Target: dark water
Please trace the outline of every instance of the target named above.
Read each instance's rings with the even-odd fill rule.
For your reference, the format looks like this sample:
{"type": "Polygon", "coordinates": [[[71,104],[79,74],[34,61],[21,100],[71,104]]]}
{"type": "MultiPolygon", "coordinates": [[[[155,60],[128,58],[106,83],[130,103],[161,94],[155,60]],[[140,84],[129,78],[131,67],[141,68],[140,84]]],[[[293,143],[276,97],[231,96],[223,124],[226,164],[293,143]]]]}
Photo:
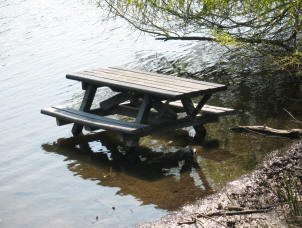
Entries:
{"type": "MultiPolygon", "coordinates": [[[[269,137],[234,134],[227,129],[236,125],[266,125],[277,128],[287,128],[298,127],[282,108],[285,108],[298,118],[302,119],[301,94],[301,84],[282,74],[272,75],[266,73],[234,77],[230,74],[209,75],[195,74],[196,78],[229,84],[229,90],[214,97],[210,102],[214,104],[234,108],[239,111],[236,116],[222,118],[220,122],[208,126],[208,135],[204,144],[195,143],[192,139],[192,128],[141,139],[139,154],[124,154],[117,135],[105,131],[76,138],[71,137],[70,126],[56,127],[54,119],[40,114],[40,108],[61,104],[78,107],[83,95],[79,84],[65,79],[65,73],[98,67],[117,66],[124,66],[155,71],[160,69],[181,74],[188,71],[199,71],[218,62],[219,57],[223,55],[223,49],[205,44],[177,42],[159,42],[150,37],[132,31],[119,21],[102,23],[103,14],[91,2],[71,0],[35,0],[9,1],[0,2],[0,144],[0,227],[126,227],[155,219],[209,194],[217,190],[228,182],[254,169],[267,152],[288,144],[291,140],[269,137]],[[195,157],[186,151],[190,146],[196,152],[195,157]]],[[[97,97],[100,101],[111,95],[111,91],[105,88],[100,90],[97,97]]]]}

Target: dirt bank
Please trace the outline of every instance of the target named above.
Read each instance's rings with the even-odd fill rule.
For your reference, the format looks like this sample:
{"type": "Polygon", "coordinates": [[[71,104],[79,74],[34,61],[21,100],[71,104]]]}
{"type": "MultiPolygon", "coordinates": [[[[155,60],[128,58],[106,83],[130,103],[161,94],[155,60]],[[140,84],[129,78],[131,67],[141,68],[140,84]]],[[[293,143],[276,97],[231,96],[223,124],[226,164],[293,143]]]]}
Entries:
{"type": "Polygon", "coordinates": [[[260,168],[251,173],[231,182],[219,192],[199,201],[192,205],[188,205],[179,211],[166,216],[157,221],[149,223],[138,225],[138,227],[302,227],[301,216],[297,216],[293,219],[289,205],[277,197],[277,192],[278,186],[284,189],[285,185],[284,181],[289,179],[296,185],[295,188],[298,196],[301,201],[302,191],[302,139],[292,145],[284,153],[278,150],[270,153],[266,158],[260,168]]]}

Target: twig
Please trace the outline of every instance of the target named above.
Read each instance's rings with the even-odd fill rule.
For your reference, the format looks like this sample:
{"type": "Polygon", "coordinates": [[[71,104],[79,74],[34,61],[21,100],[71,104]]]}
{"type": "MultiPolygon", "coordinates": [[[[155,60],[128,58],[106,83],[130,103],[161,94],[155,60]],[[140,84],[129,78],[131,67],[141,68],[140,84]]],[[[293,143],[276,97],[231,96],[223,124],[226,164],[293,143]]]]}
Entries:
{"type": "Polygon", "coordinates": [[[220,222],[204,214],[201,214],[197,215],[211,220],[225,227],[227,227],[227,226],[220,222]]]}
{"type": "Polygon", "coordinates": [[[296,119],[289,111],[284,108],[282,109],[286,112],[287,112],[289,116],[293,118],[296,122],[301,123],[302,123],[302,121],[296,119]]]}
{"type": "Polygon", "coordinates": [[[226,195],[229,200],[234,207],[235,205],[235,204],[233,200],[232,200],[230,196],[226,191],[226,195]]]}
{"type": "Polygon", "coordinates": [[[184,221],[178,222],[178,225],[188,224],[192,224],[196,223],[198,218],[201,217],[209,219],[225,227],[228,227],[222,223],[218,221],[211,217],[218,216],[226,216],[241,215],[259,213],[264,213],[270,211],[267,209],[259,209],[257,210],[253,210],[235,211],[218,211],[206,214],[200,213],[195,214],[194,217],[191,217],[191,220],[184,221]]]}
{"type": "Polygon", "coordinates": [[[205,227],[201,220],[197,218],[195,218],[195,221],[204,228],[205,228],[205,227]]]}
{"type": "Polygon", "coordinates": [[[193,224],[197,222],[192,218],[191,220],[183,221],[178,222],[177,224],[179,225],[188,224],[193,224]]]}

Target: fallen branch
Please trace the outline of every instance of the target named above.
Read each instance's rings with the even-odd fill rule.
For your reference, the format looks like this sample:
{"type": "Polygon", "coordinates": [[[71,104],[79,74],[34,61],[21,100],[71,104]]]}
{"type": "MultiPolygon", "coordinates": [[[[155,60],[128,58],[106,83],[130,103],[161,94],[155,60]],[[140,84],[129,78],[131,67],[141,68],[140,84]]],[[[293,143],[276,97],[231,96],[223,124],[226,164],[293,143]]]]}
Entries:
{"type": "Polygon", "coordinates": [[[224,226],[224,224],[220,223],[221,222],[215,220],[212,218],[210,217],[221,216],[225,216],[242,215],[260,213],[265,213],[269,211],[268,209],[260,209],[256,210],[251,210],[233,211],[224,211],[226,210],[218,211],[206,214],[200,213],[195,214],[194,217],[191,218],[191,220],[189,220],[178,222],[178,225],[188,224],[192,224],[196,223],[196,219],[201,217],[205,218],[210,219],[224,226]]]}
{"type": "Polygon", "coordinates": [[[243,133],[243,132],[248,133],[258,133],[267,135],[271,135],[284,137],[293,138],[298,138],[302,136],[302,129],[298,129],[284,130],[276,129],[265,126],[236,126],[238,127],[231,128],[231,130],[236,132],[243,133]]]}
{"type": "MultiPolygon", "coordinates": [[[[206,214],[206,216],[210,217],[217,216],[225,216],[242,215],[249,214],[260,213],[264,213],[269,211],[266,209],[259,209],[257,210],[251,210],[235,211],[219,211],[206,214]]],[[[200,213],[200,217],[202,217],[205,215],[201,214],[200,213]]],[[[198,214],[197,217],[199,217],[198,214]]]]}

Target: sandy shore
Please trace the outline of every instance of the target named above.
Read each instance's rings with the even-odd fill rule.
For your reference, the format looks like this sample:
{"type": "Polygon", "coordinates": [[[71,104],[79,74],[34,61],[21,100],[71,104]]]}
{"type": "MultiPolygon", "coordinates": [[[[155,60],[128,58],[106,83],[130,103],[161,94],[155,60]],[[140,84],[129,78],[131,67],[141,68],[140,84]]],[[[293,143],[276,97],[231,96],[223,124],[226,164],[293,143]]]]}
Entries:
{"type": "Polygon", "coordinates": [[[164,217],[157,221],[138,225],[138,227],[302,227],[301,217],[292,218],[288,204],[280,200],[277,196],[277,190],[278,186],[284,187],[284,180],[289,176],[291,181],[296,184],[297,193],[301,201],[302,193],[302,139],[291,145],[287,151],[283,152],[277,150],[270,153],[264,161],[261,167],[251,173],[231,182],[219,192],[196,202],[195,204],[185,206],[180,210],[164,217]]]}

